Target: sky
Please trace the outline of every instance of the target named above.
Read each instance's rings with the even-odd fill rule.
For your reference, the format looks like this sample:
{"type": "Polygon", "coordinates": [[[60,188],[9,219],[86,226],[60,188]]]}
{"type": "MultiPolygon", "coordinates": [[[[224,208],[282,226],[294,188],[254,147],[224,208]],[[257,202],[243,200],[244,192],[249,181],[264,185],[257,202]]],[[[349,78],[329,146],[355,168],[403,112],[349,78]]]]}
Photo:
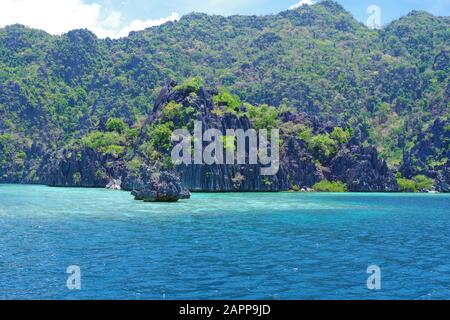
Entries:
{"type": "MultiPolygon", "coordinates": [[[[227,16],[235,14],[248,15],[260,15],[277,13],[303,4],[308,5],[312,4],[315,0],[0,0],[0,27],[16,23],[22,24],[30,27],[44,30],[51,34],[61,34],[77,28],[86,28],[92,31],[100,38],[118,38],[127,36],[130,31],[137,31],[169,21],[177,20],[185,14],[192,12],[202,12],[210,14],[218,14],[227,16]]],[[[336,0],[341,4],[361,22],[365,23],[374,12],[368,12],[368,7],[378,5],[382,26],[414,10],[424,10],[436,15],[445,16],[450,16],[450,0],[336,0]]]]}

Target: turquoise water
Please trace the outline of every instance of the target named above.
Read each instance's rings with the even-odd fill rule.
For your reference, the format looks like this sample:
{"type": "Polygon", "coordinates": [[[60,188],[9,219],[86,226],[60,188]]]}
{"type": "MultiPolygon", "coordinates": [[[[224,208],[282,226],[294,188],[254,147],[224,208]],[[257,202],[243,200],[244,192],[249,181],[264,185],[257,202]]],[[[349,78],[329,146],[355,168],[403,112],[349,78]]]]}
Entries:
{"type": "Polygon", "coordinates": [[[65,189],[36,186],[0,185],[0,299],[241,299],[450,299],[450,195],[344,194],[194,194],[193,199],[173,204],[153,204],[134,201],[129,193],[92,189],[65,189]],[[66,267],[77,264],[81,269],[81,290],[69,290],[66,286],[66,267]],[[367,290],[367,267],[375,264],[381,268],[381,291],[367,290]]]}

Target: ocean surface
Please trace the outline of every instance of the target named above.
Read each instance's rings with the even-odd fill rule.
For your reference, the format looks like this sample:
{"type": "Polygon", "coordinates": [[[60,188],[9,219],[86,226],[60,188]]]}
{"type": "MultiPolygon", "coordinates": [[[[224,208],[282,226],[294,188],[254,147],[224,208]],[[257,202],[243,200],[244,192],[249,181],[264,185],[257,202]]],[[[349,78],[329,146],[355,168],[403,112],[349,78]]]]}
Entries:
{"type": "Polygon", "coordinates": [[[154,204],[135,201],[128,192],[110,191],[98,189],[53,188],[41,186],[0,185],[0,299],[311,299],[450,299],[450,195],[436,194],[311,194],[289,193],[194,194],[192,199],[170,204],[154,204]],[[369,290],[367,267],[377,265],[381,271],[381,290],[369,290]],[[81,273],[81,290],[68,290],[68,266],[79,266],[81,273]]]}

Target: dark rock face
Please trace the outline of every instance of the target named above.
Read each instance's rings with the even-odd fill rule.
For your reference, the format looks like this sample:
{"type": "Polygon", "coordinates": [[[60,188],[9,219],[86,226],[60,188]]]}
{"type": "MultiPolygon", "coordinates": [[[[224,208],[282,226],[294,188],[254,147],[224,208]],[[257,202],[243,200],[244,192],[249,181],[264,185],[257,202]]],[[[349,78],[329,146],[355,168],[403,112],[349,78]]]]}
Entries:
{"type": "Polygon", "coordinates": [[[433,70],[440,70],[444,71],[448,74],[450,71],[450,50],[444,50],[436,56],[435,59],[433,66],[433,70]]]}
{"type": "Polygon", "coordinates": [[[438,177],[436,181],[438,191],[445,192],[450,192],[450,166],[445,166],[447,167],[443,168],[442,172],[438,177]]]}
{"type": "Polygon", "coordinates": [[[152,174],[149,169],[144,175],[148,180],[142,183],[142,187],[138,190],[133,190],[132,193],[136,200],[142,200],[145,202],[176,202],[181,199],[190,199],[190,192],[182,186],[178,177],[170,172],[164,171],[156,174],[152,174]],[[149,174],[150,178],[148,179],[149,174]]]}
{"type": "MultiPolygon", "coordinates": [[[[316,183],[324,179],[344,181],[350,191],[398,191],[395,175],[390,171],[385,161],[379,158],[376,149],[370,146],[363,148],[364,135],[358,131],[348,143],[342,146],[335,155],[322,164],[316,162],[306,142],[300,139],[295,125],[306,125],[318,133],[332,132],[334,126],[332,122],[321,125],[318,120],[301,113],[286,112],[280,116],[281,123],[287,124],[291,131],[281,128],[280,157],[280,165],[278,173],[272,176],[261,175],[261,164],[223,164],[203,165],[193,164],[168,167],[157,161],[147,160],[136,173],[129,170],[124,159],[102,154],[86,147],[78,151],[69,149],[45,156],[40,169],[43,183],[54,186],[104,187],[114,180],[121,180],[121,189],[132,191],[136,199],[152,202],[161,201],[172,202],[191,197],[189,191],[220,192],[251,192],[258,191],[269,192],[286,191],[293,188],[310,188],[316,183]]],[[[172,119],[175,128],[181,128],[186,121],[196,120],[202,122],[203,132],[211,128],[218,129],[224,136],[227,129],[241,129],[245,131],[252,128],[252,124],[247,116],[224,113],[220,115],[214,112],[213,94],[202,88],[194,95],[174,89],[176,83],[169,81],[161,91],[153,110],[144,124],[148,126],[158,123],[162,116],[162,110],[168,102],[175,102],[185,108],[193,108],[195,112],[195,119],[172,119]]],[[[140,154],[139,147],[151,138],[143,128],[132,148],[136,156],[140,154]]],[[[170,154],[165,153],[163,157],[170,158],[170,154]]],[[[249,157],[248,146],[245,157],[249,157]]],[[[245,106],[240,107],[245,112],[245,106]]]]}
{"type": "Polygon", "coordinates": [[[183,185],[192,191],[199,192],[256,192],[254,191],[268,192],[287,191],[289,188],[285,175],[281,172],[274,176],[262,176],[260,173],[261,166],[257,165],[194,165],[182,166],[177,169],[181,177],[183,185]]]}
{"type": "Polygon", "coordinates": [[[339,180],[345,182],[349,191],[360,192],[375,192],[398,191],[398,188],[395,176],[389,169],[385,161],[378,158],[377,152],[375,147],[352,146],[348,149],[341,149],[332,161],[330,174],[328,174],[330,180],[339,180]]]}
{"type": "Polygon", "coordinates": [[[429,129],[429,130],[420,134],[418,141],[411,150],[410,152],[405,153],[403,164],[399,170],[405,178],[411,178],[417,175],[424,175],[434,179],[436,190],[442,192],[450,192],[450,164],[448,160],[450,157],[450,119],[437,119],[429,129]]]}
{"type": "MultiPolygon", "coordinates": [[[[262,191],[270,192],[288,190],[289,184],[284,173],[280,171],[276,176],[262,176],[260,173],[261,165],[228,165],[224,164],[202,165],[191,164],[177,166],[176,170],[180,175],[183,186],[192,191],[219,192],[239,192],[262,191]]],[[[246,117],[241,117],[231,114],[226,114],[222,116],[217,116],[212,113],[213,107],[212,94],[202,87],[197,94],[197,97],[193,100],[185,93],[173,89],[177,83],[170,82],[163,88],[158,98],[152,113],[146,122],[151,123],[158,118],[159,112],[165,104],[171,101],[182,104],[185,107],[192,107],[198,112],[198,118],[194,120],[202,122],[203,132],[211,128],[220,130],[224,136],[227,129],[241,129],[245,131],[252,128],[250,120],[246,117]]],[[[182,127],[174,118],[175,126],[182,127]]]]}
{"type": "MultiPolygon", "coordinates": [[[[177,167],[183,185],[192,191],[237,191],[241,192],[254,191],[286,191],[294,186],[301,187],[310,187],[325,178],[333,180],[340,180],[346,183],[350,191],[397,191],[398,188],[394,174],[390,171],[385,161],[378,158],[377,150],[373,147],[362,147],[360,141],[363,134],[359,134],[324,167],[318,169],[305,142],[294,135],[282,134],[283,145],[280,150],[280,169],[275,176],[262,176],[260,173],[261,165],[182,165],[177,167]]],[[[252,124],[246,116],[239,117],[232,114],[217,116],[212,113],[213,107],[211,94],[202,88],[194,101],[190,100],[187,95],[173,90],[174,83],[170,83],[163,89],[158,99],[153,112],[148,121],[151,122],[158,118],[158,113],[168,101],[174,101],[186,107],[193,106],[199,113],[198,121],[202,122],[204,131],[210,128],[219,129],[224,135],[227,129],[241,129],[246,130],[252,128],[252,124]]],[[[333,131],[332,123],[323,127],[316,119],[310,119],[304,114],[292,114],[288,112],[281,115],[282,123],[303,124],[307,123],[319,132],[333,131]]]]}
{"type": "Polygon", "coordinates": [[[51,154],[47,155],[43,162],[40,170],[45,174],[42,174],[42,183],[52,186],[65,187],[104,187],[109,183],[111,179],[118,179],[126,175],[122,161],[109,156],[102,155],[94,150],[87,148],[77,151],[78,150],[65,149],[55,155],[51,154]]]}
{"type": "Polygon", "coordinates": [[[294,186],[311,188],[316,183],[321,181],[324,177],[322,172],[317,167],[314,163],[313,158],[307,149],[306,143],[303,141],[297,138],[289,136],[284,138],[284,148],[282,148],[280,156],[281,162],[280,172],[284,175],[284,179],[288,189],[294,186]]]}
{"type": "MultiPolygon", "coordinates": [[[[273,192],[277,191],[288,190],[289,186],[285,174],[280,170],[276,176],[263,176],[260,174],[262,167],[260,164],[230,165],[224,164],[202,165],[190,164],[192,165],[181,165],[176,168],[181,178],[183,185],[192,191],[223,192],[229,192],[233,191],[240,192],[260,191],[273,192]]],[[[204,129],[213,128],[218,128],[225,134],[226,129],[241,129],[246,130],[251,127],[249,120],[245,117],[239,119],[235,116],[226,116],[215,125],[210,119],[206,119],[204,129]]],[[[247,151],[247,159],[248,157],[248,149],[247,151]]]]}

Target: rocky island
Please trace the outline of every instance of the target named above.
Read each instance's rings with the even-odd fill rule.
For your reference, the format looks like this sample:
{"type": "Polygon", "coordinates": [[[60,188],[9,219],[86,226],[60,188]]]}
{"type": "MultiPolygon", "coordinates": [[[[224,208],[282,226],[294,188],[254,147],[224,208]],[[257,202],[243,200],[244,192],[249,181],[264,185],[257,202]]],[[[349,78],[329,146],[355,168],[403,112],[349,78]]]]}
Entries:
{"type": "MultiPolygon", "coordinates": [[[[449,19],[415,11],[380,30],[371,30],[359,23],[338,4],[332,1],[323,1],[317,4],[262,17],[225,17],[196,14],[116,40],[98,38],[87,30],[75,30],[61,36],[52,36],[44,32],[16,25],[0,29],[0,183],[24,183],[66,187],[105,187],[130,191],[138,201],[175,201],[189,197],[189,192],[266,192],[311,190],[324,191],[385,192],[450,191],[449,51],[448,46],[449,19]],[[175,164],[171,162],[172,136],[176,129],[192,130],[194,121],[200,121],[204,130],[215,128],[225,134],[227,129],[278,129],[280,133],[280,160],[278,173],[272,176],[260,175],[260,164],[175,164]]],[[[231,149],[234,142],[222,141],[231,149]]]]}

